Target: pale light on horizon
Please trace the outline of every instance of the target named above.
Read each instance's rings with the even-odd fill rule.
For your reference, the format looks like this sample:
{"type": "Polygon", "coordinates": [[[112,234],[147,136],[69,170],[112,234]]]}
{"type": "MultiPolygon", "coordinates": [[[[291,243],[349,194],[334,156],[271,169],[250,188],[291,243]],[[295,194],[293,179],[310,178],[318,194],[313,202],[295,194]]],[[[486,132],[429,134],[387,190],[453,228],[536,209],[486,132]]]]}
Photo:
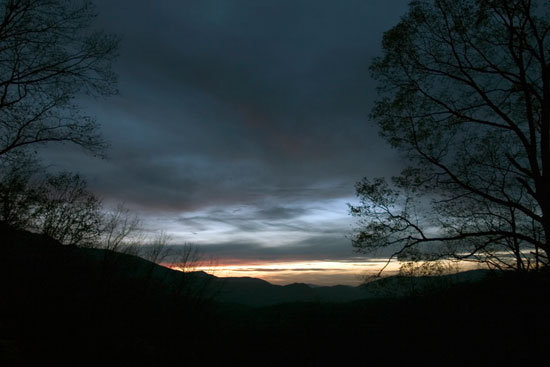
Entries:
{"type": "MultiPolygon", "coordinates": [[[[376,275],[387,262],[382,259],[364,262],[344,261],[301,261],[279,262],[254,262],[238,264],[204,265],[191,268],[195,271],[202,271],[218,277],[251,277],[261,279],[276,285],[286,285],[294,283],[302,283],[321,286],[331,286],[340,285],[357,286],[363,283],[366,277],[376,275]]],[[[396,275],[399,271],[401,263],[397,261],[391,261],[385,269],[381,276],[396,275]]],[[[456,268],[462,271],[478,268],[475,264],[463,262],[456,268]]],[[[173,264],[170,268],[176,270],[185,270],[173,264]]]]}

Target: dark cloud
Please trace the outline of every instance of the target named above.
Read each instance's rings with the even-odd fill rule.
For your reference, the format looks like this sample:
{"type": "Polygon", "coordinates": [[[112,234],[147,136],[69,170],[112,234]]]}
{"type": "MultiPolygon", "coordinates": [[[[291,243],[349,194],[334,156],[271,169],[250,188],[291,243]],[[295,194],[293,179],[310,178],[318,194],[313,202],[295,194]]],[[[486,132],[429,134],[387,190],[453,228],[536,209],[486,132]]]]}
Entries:
{"type": "Polygon", "coordinates": [[[214,228],[224,228],[230,243],[246,233],[271,233],[268,241],[276,241],[273,232],[280,231],[286,245],[278,248],[257,247],[260,240],[251,245],[232,248],[241,256],[256,252],[272,257],[286,253],[298,256],[339,256],[350,251],[349,241],[343,236],[348,229],[342,220],[334,220],[335,226],[314,219],[316,207],[329,200],[342,201],[341,217],[347,216],[344,199],[353,197],[355,182],[365,175],[374,176],[395,174],[400,166],[395,154],[381,141],[367,117],[375,92],[375,86],[369,77],[368,66],[373,56],[379,54],[382,33],[398,21],[408,1],[360,0],[342,1],[285,0],[271,1],[239,0],[200,0],[151,2],[146,0],[96,0],[99,13],[98,26],[122,36],[121,55],[116,67],[120,78],[120,95],[106,101],[85,101],[87,108],[102,123],[104,135],[112,144],[108,160],[96,161],[66,146],[45,151],[43,156],[58,168],[79,170],[89,178],[92,189],[109,202],[122,201],[150,218],[150,222],[162,226],[160,218],[165,218],[166,228],[206,236],[214,228]],[[336,250],[336,242],[346,250],[336,250]]]}
{"type": "Polygon", "coordinates": [[[328,238],[325,236],[314,236],[298,243],[290,243],[283,245],[266,246],[262,243],[253,241],[247,242],[242,241],[228,242],[218,244],[214,243],[199,245],[199,249],[205,258],[212,256],[221,263],[246,262],[261,261],[259,262],[272,261],[276,262],[317,260],[322,261],[358,261],[354,258],[354,254],[348,241],[341,236],[333,236],[328,238]]]}
{"type": "Polygon", "coordinates": [[[378,53],[382,32],[396,22],[406,2],[366,1],[349,1],[337,3],[330,1],[165,1],[161,4],[144,1],[97,1],[101,27],[122,35],[121,56],[117,66],[120,77],[120,96],[89,108],[103,124],[105,135],[112,143],[111,164],[107,166],[93,165],[88,168],[90,175],[116,176],[116,180],[102,180],[97,183],[97,190],[143,206],[161,209],[187,210],[222,202],[253,202],[265,196],[291,200],[306,196],[323,198],[353,194],[353,183],[365,174],[381,175],[395,172],[395,159],[366,120],[375,88],[368,75],[368,63],[378,53]]]}
{"type": "Polygon", "coordinates": [[[273,220],[277,220],[293,218],[307,213],[307,210],[304,208],[291,208],[279,206],[275,206],[266,208],[259,210],[255,213],[256,217],[273,220]]]}

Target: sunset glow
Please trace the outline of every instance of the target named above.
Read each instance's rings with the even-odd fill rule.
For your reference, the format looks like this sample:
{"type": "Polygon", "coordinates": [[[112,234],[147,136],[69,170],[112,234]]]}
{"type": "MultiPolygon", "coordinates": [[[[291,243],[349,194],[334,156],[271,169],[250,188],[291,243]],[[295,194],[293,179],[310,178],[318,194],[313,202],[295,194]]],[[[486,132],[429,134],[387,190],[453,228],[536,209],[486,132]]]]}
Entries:
{"type": "MultiPolygon", "coordinates": [[[[209,265],[202,265],[194,267],[187,267],[186,271],[203,271],[218,277],[249,277],[260,278],[273,284],[284,285],[295,283],[303,283],[322,286],[344,285],[357,286],[364,282],[366,277],[376,275],[386,264],[386,260],[381,259],[366,261],[320,261],[316,260],[308,261],[264,262],[250,262],[238,264],[233,263],[209,265]]],[[[381,276],[389,276],[397,274],[402,263],[398,261],[391,261],[383,272],[381,276]]],[[[461,271],[479,268],[479,264],[468,262],[455,263],[456,269],[461,271]]],[[[182,271],[183,267],[175,265],[165,265],[172,269],[182,271]]]]}
{"type": "MultiPolygon", "coordinates": [[[[355,286],[361,284],[365,276],[371,274],[375,274],[386,263],[382,261],[360,262],[315,261],[306,261],[304,262],[284,262],[262,263],[228,264],[213,266],[199,266],[194,270],[200,270],[219,277],[253,277],[265,280],[273,284],[284,285],[294,283],[302,283],[320,285],[336,285],[338,284],[355,286]]],[[[398,263],[392,262],[386,272],[388,275],[395,274],[399,267],[398,263]]],[[[176,266],[172,266],[173,269],[182,270],[176,266]]]]}

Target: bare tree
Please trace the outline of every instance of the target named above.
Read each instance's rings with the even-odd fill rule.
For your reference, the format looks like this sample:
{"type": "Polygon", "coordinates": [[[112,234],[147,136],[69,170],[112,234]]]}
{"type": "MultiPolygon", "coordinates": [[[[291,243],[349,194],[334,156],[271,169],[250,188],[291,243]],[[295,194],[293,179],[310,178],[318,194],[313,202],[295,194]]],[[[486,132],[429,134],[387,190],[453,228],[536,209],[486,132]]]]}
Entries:
{"type": "Polygon", "coordinates": [[[141,251],[139,253],[140,256],[149,261],[156,264],[161,264],[171,255],[172,251],[169,245],[170,237],[165,231],[161,231],[156,237],[146,243],[143,243],[141,251]]]}
{"type": "Polygon", "coordinates": [[[353,244],[360,252],[389,247],[394,256],[402,256],[414,248],[429,258],[449,257],[484,262],[496,268],[522,270],[546,268],[549,263],[550,209],[550,41],[549,2],[533,0],[423,0],[411,2],[409,11],[394,28],[385,33],[383,41],[384,54],[371,64],[371,71],[380,84],[380,97],[372,111],[371,118],[379,124],[381,135],[409,160],[410,166],[390,182],[384,179],[365,179],[355,186],[362,204],[351,207],[351,213],[359,217],[361,226],[353,238],[353,244]]]}
{"type": "Polygon", "coordinates": [[[221,289],[221,284],[216,285],[213,277],[205,276],[198,270],[206,264],[213,265],[213,259],[207,260],[201,252],[198,246],[190,243],[186,243],[182,245],[174,246],[170,257],[172,261],[170,265],[171,268],[178,270],[182,273],[172,287],[172,294],[176,302],[183,300],[187,303],[186,307],[189,307],[190,301],[199,310],[204,304],[208,304],[217,296],[221,289]]]}
{"type": "Polygon", "coordinates": [[[37,226],[39,231],[55,239],[64,244],[81,245],[93,243],[101,233],[101,202],[97,197],[87,190],[86,183],[80,176],[66,173],[55,175],[49,175],[45,181],[45,189],[43,201],[37,209],[37,226]]]}
{"type": "Polygon", "coordinates": [[[18,154],[12,154],[6,155],[6,159],[0,160],[0,220],[12,227],[21,229],[31,227],[36,219],[37,213],[36,209],[44,196],[44,188],[37,184],[35,174],[38,168],[37,163],[32,158],[22,152],[18,152],[18,154]]]}
{"type": "Polygon", "coordinates": [[[101,212],[101,201],[87,189],[86,181],[78,175],[64,172],[58,173],[44,173],[44,169],[33,157],[20,152],[16,154],[12,152],[8,155],[10,159],[5,159],[0,161],[2,168],[0,176],[0,220],[12,227],[29,230],[45,234],[64,244],[83,245],[89,245],[97,241],[102,229],[103,216],[101,212]]]}
{"type": "Polygon", "coordinates": [[[100,230],[96,240],[92,245],[103,249],[132,254],[138,254],[138,246],[142,237],[140,229],[140,219],[122,204],[118,204],[114,210],[106,211],[102,214],[100,230]]]}
{"type": "Polygon", "coordinates": [[[113,36],[93,29],[92,24],[96,14],[91,1],[69,0],[1,0],[0,5],[0,157],[11,151],[34,144],[49,142],[71,142],[99,154],[105,145],[92,118],[83,114],[74,99],[84,92],[96,96],[115,94],[116,77],[110,66],[116,54],[118,40],[113,36]]]}

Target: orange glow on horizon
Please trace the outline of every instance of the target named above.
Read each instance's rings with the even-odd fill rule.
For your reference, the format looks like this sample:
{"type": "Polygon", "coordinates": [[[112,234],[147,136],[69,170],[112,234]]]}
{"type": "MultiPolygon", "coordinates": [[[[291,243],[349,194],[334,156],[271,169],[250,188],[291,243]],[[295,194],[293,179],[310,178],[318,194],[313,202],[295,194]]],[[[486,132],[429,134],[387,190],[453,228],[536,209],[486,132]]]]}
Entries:
{"type": "MultiPolygon", "coordinates": [[[[191,267],[192,271],[202,271],[220,277],[251,277],[263,279],[273,284],[284,285],[294,283],[303,283],[319,285],[358,285],[362,283],[365,276],[375,274],[385,265],[385,261],[356,262],[336,261],[315,261],[260,262],[233,263],[191,267]]],[[[385,274],[390,275],[395,274],[399,268],[399,263],[393,262],[385,269],[385,274]]],[[[183,270],[179,265],[168,266],[175,270],[183,270]]]]}
{"type": "MultiPolygon", "coordinates": [[[[185,267],[186,271],[203,271],[218,277],[252,277],[262,279],[272,284],[283,285],[294,283],[303,283],[323,286],[344,285],[357,286],[364,282],[365,278],[376,274],[387,264],[385,259],[366,261],[321,261],[317,260],[307,261],[263,262],[241,262],[233,261],[222,264],[201,265],[185,267]]],[[[398,273],[401,263],[397,261],[391,261],[381,275],[386,276],[394,275],[398,273]]],[[[477,268],[477,265],[470,263],[459,263],[458,268],[462,271],[477,268]]],[[[183,271],[183,267],[176,265],[169,265],[171,269],[183,271]]]]}

